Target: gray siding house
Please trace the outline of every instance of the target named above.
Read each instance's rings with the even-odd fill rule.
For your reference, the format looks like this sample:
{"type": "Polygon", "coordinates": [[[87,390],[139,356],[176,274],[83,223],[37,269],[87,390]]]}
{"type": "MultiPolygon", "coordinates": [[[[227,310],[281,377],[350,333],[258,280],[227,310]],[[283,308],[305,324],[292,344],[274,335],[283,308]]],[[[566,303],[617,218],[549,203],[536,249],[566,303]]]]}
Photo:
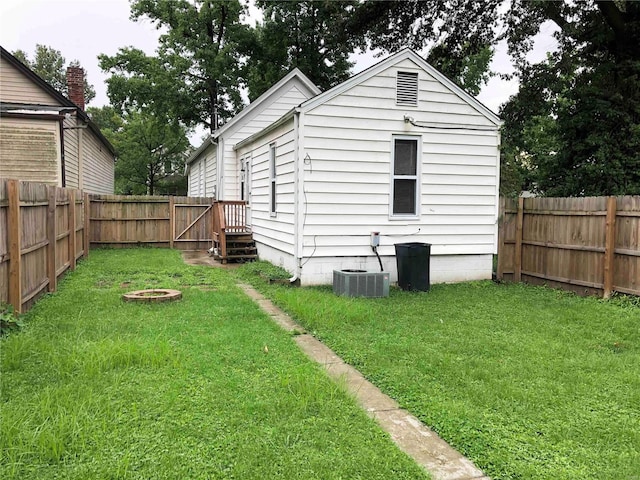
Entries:
{"type": "Polygon", "coordinates": [[[112,194],[114,190],[114,171],[115,153],[112,146],[84,111],[83,86],[83,69],[69,69],[67,76],[71,100],[65,97],[7,51],[0,46],[0,177],[45,183],[58,186],[81,189],[89,193],[112,194]]]}

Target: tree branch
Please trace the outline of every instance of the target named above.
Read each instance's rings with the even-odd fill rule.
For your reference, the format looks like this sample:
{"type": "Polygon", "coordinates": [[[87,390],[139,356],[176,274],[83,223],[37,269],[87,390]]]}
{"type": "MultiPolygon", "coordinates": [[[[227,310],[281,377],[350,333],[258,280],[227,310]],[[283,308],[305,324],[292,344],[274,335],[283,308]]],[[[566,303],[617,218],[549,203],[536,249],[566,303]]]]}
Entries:
{"type": "Polygon", "coordinates": [[[625,21],[622,13],[613,1],[608,1],[596,0],[596,4],[601,12],[606,22],[611,28],[617,37],[624,35],[625,29],[625,21]]]}
{"type": "Polygon", "coordinates": [[[544,13],[547,18],[555,23],[562,31],[566,31],[567,27],[571,25],[562,14],[560,10],[560,6],[563,2],[551,1],[543,2],[543,9],[544,13]]]}

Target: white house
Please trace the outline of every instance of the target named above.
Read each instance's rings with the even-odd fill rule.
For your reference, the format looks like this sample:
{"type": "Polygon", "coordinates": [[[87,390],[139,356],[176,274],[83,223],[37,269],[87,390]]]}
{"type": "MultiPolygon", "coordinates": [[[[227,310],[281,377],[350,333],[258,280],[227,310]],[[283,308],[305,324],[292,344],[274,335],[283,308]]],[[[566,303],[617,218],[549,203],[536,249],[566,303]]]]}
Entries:
{"type": "Polygon", "coordinates": [[[294,69],[265,93],[207,138],[201,146],[193,152],[186,162],[186,174],[188,178],[188,195],[233,200],[245,199],[245,193],[242,189],[241,169],[233,147],[239,142],[267,127],[287,112],[304,101],[317,95],[320,91],[300,70],[294,69]]]}
{"type": "MultiPolygon", "coordinates": [[[[302,101],[260,129],[252,128],[230,140],[234,154],[225,156],[224,170],[236,180],[223,182],[223,200],[245,199],[250,207],[250,221],[259,256],[289,270],[305,284],[331,283],[333,269],[380,270],[370,244],[371,232],[379,232],[381,261],[393,280],[397,279],[394,243],[423,242],[431,244],[431,282],[448,282],[491,278],[492,258],[497,248],[500,122],[496,115],[433,68],[414,52],[406,48],[329,90],[302,101]]],[[[241,120],[231,126],[239,133],[241,120]]]]}

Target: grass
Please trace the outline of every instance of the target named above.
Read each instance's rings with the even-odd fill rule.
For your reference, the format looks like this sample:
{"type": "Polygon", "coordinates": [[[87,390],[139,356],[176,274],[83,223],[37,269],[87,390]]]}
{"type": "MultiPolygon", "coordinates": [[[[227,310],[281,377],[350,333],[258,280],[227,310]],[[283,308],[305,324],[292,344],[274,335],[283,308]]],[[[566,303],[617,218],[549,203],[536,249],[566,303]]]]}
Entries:
{"type": "Polygon", "coordinates": [[[27,327],[0,340],[1,381],[0,402],[0,477],[4,479],[264,479],[268,478],[323,479],[427,478],[425,473],[393,445],[386,434],[358,408],[342,387],[333,383],[297,349],[290,336],[272,323],[235,285],[228,271],[185,265],[175,250],[97,250],[59,285],[59,291],[44,298],[24,318],[27,327]],[[179,288],[183,293],[182,301],[159,304],[124,303],[120,297],[126,291],[153,288],[179,288]]]}
{"type": "Polygon", "coordinates": [[[640,306],[636,300],[603,301],[540,287],[476,282],[452,285],[434,285],[429,293],[405,292],[392,288],[390,298],[370,299],[335,297],[330,287],[294,288],[266,284],[256,273],[261,268],[258,262],[240,273],[378,386],[472,460],[494,479],[587,479],[636,480],[640,472],[640,306]]]}

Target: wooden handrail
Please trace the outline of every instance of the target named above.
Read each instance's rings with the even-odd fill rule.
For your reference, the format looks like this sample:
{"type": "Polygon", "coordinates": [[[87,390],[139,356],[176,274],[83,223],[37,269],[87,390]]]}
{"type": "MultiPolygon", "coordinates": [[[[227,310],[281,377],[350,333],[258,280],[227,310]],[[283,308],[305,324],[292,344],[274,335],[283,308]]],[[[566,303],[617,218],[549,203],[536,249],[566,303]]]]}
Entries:
{"type": "Polygon", "coordinates": [[[246,222],[246,202],[242,201],[219,201],[215,203],[214,211],[213,234],[214,240],[218,241],[219,254],[222,259],[226,259],[227,253],[227,233],[244,233],[249,231],[246,222]]]}

